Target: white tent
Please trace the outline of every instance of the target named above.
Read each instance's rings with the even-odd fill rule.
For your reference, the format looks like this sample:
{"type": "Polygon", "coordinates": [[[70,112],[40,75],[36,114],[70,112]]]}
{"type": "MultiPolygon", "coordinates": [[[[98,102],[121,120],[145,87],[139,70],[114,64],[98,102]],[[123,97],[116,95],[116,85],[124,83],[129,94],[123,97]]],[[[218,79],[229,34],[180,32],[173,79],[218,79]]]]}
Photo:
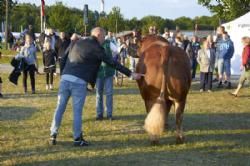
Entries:
{"type": "Polygon", "coordinates": [[[230,36],[230,37],[234,43],[235,51],[233,58],[231,60],[231,71],[233,75],[238,75],[242,72],[240,70],[241,58],[243,47],[241,42],[241,38],[245,36],[249,36],[250,38],[250,12],[248,12],[248,13],[230,22],[223,24],[223,25],[230,36]]]}

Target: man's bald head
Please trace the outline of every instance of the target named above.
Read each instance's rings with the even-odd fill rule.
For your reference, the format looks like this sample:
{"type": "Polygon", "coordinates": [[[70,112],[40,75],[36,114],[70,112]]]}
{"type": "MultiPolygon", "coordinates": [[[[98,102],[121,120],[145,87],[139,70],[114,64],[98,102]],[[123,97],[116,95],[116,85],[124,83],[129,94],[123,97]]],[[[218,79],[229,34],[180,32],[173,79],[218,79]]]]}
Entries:
{"type": "Polygon", "coordinates": [[[104,42],[105,38],[105,33],[106,33],[104,29],[100,27],[96,27],[97,28],[93,28],[91,31],[91,36],[95,36],[100,44],[102,44],[104,42]]]}

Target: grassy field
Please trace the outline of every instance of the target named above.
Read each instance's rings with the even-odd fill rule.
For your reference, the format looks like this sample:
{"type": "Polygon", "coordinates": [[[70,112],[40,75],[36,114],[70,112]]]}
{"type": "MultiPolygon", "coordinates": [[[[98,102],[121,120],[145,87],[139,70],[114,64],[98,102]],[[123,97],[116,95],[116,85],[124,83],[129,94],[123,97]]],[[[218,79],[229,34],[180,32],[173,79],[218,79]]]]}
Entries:
{"type": "MultiPolygon", "coordinates": [[[[132,165],[140,166],[171,165],[177,166],[186,165],[209,165],[250,165],[250,92],[249,88],[242,89],[240,98],[234,98],[228,95],[229,90],[216,90],[212,93],[202,93],[198,92],[197,84],[193,83],[192,88],[189,94],[184,116],[184,129],[186,137],[186,143],[181,145],[175,145],[175,138],[174,112],[172,109],[169,121],[170,125],[170,129],[164,133],[158,146],[151,146],[148,137],[143,128],[144,119],[146,115],[143,102],[139,94],[135,82],[126,81],[123,88],[115,87],[114,104],[114,117],[117,119],[111,122],[106,120],[99,122],[95,122],[95,94],[91,93],[88,95],[84,109],[83,124],[85,137],[92,145],[88,147],[72,147],[72,120],[71,101],[69,104],[65,113],[58,140],[58,145],[54,146],[49,145],[49,130],[57,98],[56,90],[49,92],[45,91],[44,75],[38,75],[37,88],[37,94],[31,95],[23,95],[21,81],[17,87],[7,82],[7,74],[2,74],[4,82],[3,86],[5,99],[0,99],[0,165],[101,165],[113,166],[132,165]]],[[[59,78],[57,76],[55,85],[57,86],[59,78]]]]}
{"type": "MultiPolygon", "coordinates": [[[[10,64],[11,59],[16,55],[19,53],[17,52],[12,50],[8,50],[2,49],[0,51],[2,54],[2,58],[0,59],[0,63],[3,64],[10,64]]],[[[41,66],[42,63],[42,54],[41,52],[37,52],[38,62],[41,66]]]]}

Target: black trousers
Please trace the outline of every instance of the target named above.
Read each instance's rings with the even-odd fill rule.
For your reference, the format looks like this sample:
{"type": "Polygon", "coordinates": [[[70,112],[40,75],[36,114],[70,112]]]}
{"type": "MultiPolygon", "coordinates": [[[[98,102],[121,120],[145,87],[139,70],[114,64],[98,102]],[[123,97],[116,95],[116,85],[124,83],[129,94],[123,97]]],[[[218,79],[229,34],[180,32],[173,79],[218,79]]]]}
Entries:
{"type": "Polygon", "coordinates": [[[53,77],[54,73],[52,72],[48,73],[46,73],[46,84],[48,85],[49,84],[53,84],[53,77]]]}
{"type": "Polygon", "coordinates": [[[200,89],[201,89],[205,90],[207,86],[208,91],[209,90],[213,89],[212,88],[212,80],[213,74],[212,72],[208,72],[204,73],[205,72],[200,72],[200,89]]]}
{"type": "Polygon", "coordinates": [[[31,87],[32,91],[35,91],[35,72],[36,70],[35,65],[29,65],[23,72],[23,83],[24,91],[27,92],[27,82],[28,72],[30,77],[31,87]]]}

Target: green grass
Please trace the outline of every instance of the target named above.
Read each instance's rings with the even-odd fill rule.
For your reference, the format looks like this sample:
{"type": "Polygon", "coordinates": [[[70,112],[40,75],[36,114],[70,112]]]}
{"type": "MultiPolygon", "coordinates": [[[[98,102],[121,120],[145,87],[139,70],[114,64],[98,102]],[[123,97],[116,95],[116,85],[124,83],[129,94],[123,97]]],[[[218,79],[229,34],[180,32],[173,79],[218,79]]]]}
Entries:
{"type": "MultiPolygon", "coordinates": [[[[14,56],[18,54],[18,52],[11,50],[0,50],[2,53],[2,58],[0,60],[0,64],[10,64],[11,60],[14,56]]],[[[41,52],[37,52],[38,62],[41,66],[43,64],[42,59],[42,54],[41,52]]]]}
{"type": "MultiPolygon", "coordinates": [[[[58,139],[58,145],[54,146],[49,145],[49,130],[57,99],[56,90],[49,92],[45,91],[44,75],[38,75],[37,90],[38,94],[32,95],[23,95],[21,81],[17,87],[7,82],[7,74],[2,74],[4,82],[3,87],[5,98],[0,100],[0,165],[109,165],[150,165],[209,165],[249,165],[250,161],[250,116],[249,101],[250,97],[248,88],[244,88],[241,92],[241,97],[236,99],[228,95],[229,90],[222,90],[216,91],[211,94],[198,92],[198,86],[194,83],[189,94],[184,116],[184,121],[183,125],[186,138],[186,143],[181,145],[175,145],[175,138],[174,111],[172,110],[169,120],[170,126],[169,130],[165,132],[161,139],[159,146],[151,146],[147,135],[143,129],[144,120],[146,115],[143,102],[139,94],[136,84],[133,82],[126,81],[123,88],[115,87],[114,104],[114,117],[117,119],[111,122],[106,120],[99,122],[95,122],[95,96],[92,92],[87,96],[86,103],[84,108],[83,123],[85,138],[91,142],[91,146],[81,148],[72,146],[72,111],[70,102],[64,115],[58,139]]],[[[60,77],[56,77],[56,88],[60,77]]]]}

